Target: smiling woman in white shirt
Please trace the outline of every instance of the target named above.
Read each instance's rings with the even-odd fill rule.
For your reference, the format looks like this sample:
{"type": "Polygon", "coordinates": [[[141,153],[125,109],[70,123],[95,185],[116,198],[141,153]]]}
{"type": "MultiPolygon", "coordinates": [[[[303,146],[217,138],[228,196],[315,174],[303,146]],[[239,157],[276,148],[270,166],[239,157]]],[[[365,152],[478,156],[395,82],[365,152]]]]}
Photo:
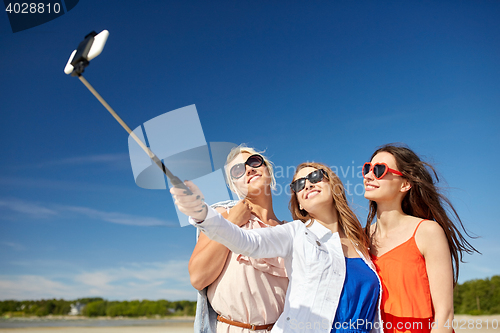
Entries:
{"type": "MultiPolygon", "coordinates": [[[[342,183],[336,174],[327,166],[317,163],[303,163],[298,166],[290,186],[292,191],[290,207],[294,221],[289,223],[271,228],[252,230],[244,230],[227,221],[216,211],[205,204],[200,190],[191,182],[185,182],[194,194],[186,195],[182,189],[172,188],[171,193],[175,195],[175,203],[182,212],[192,217],[191,222],[210,238],[228,247],[231,251],[256,258],[283,257],[290,283],[286,295],[284,311],[272,329],[272,332],[320,332],[353,333],[382,332],[379,312],[381,287],[379,279],[369,258],[367,246],[368,240],[357,218],[348,205],[342,183]]],[[[243,211],[248,207],[243,200],[236,206],[243,211]]]]}

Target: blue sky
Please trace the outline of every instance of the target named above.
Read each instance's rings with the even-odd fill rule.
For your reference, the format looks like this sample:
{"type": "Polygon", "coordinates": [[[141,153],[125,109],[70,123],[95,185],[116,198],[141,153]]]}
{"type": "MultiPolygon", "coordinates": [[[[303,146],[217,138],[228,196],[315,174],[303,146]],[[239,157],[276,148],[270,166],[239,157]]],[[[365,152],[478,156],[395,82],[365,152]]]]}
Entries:
{"type": "MultiPolygon", "coordinates": [[[[460,271],[460,282],[500,274],[498,196],[495,166],[499,165],[500,119],[500,3],[496,1],[419,1],[154,1],[80,0],[76,7],[59,18],[28,30],[12,33],[6,13],[0,16],[1,158],[0,167],[0,299],[74,298],[96,296],[112,299],[195,299],[196,293],[189,283],[187,264],[196,239],[193,227],[179,227],[171,198],[166,191],[142,189],[135,184],[128,154],[127,134],[78,80],[62,73],[70,53],[89,31],[109,30],[110,36],[102,54],[89,65],[84,76],[132,128],[171,110],[195,104],[207,142],[245,143],[265,151],[278,168],[278,184],[286,188],[292,175],[291,168],[304,161],[320,161],[335,168],[350,191],[352,204],[364,225],[368,205],[362,194],[359,168],[379,145],[391,142],[404,142],[438,168],[443,185],[468,230],[482,238],[471,241],[484,255],[466,256],[460,271]]],[[[289,220],[288,197],[284,192],[275,195],[275,210],[279,218],[289,220]]]]}

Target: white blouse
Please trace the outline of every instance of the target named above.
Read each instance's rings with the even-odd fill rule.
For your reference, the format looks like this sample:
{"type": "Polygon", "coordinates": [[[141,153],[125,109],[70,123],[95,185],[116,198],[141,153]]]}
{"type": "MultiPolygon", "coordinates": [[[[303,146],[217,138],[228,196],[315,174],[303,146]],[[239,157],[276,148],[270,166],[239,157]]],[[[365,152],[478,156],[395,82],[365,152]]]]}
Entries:
{"type": "MultiPolygon", "coordinates": [[[[210,238],[224,245],[234,252],[256,258],[263,258],[282,257],[285,261],[285,266],[290,281],[286,295],[284,310],[271,332],[316,332],[329,333],[332,327],[345,278],[345,260],[338,232],[334,233],[316,221],[308,229],[302,221],[295,221],[271,228],[266,228],[254,230],[243,230],[225,219],[215,209],[209,208],[206,219],[199,224],[190,218],[190,223],[197,227],[210,238]]],[[[379,298],[375,319],[371,333],[382,333],[379,298]]],[[[372,270],[376,273],[372,262],[356,249],[359,255],[372,270]]]]}

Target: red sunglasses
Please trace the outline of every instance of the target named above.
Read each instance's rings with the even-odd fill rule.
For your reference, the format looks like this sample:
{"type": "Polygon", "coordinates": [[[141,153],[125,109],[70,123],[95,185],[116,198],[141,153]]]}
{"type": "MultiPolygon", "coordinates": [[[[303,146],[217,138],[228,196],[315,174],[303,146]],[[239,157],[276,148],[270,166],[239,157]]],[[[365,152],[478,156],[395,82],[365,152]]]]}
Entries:
{"type": "Polygon", "coordinates": [[[403,174],[399,171],[389,168],[387,164],[385,163],[376,163],[372,164],[371,162],[365,162],[363,166],[362,171],[363,177],[370,172],[373,171],[373,174],[376,179],[380,179],[384,177],[387,173],[388,172],[390,172],[396,175],[403,176],[403,174]]]}

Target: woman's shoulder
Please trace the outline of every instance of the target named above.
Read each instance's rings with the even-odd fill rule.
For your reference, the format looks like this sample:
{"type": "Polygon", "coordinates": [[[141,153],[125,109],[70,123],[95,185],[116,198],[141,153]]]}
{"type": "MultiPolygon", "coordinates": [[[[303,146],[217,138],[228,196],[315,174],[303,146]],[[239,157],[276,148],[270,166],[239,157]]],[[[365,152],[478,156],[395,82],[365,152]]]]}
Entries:
{"type": "Polygon", "coordinates": [[[305,223],[299,220],[294,220],[289,222],[287,221],[282,221],[285,222],[275,227],[282,227],[298,230],[306,229],[305,223]]]}
{"type": "Polygon", "coordinates": [[[304,227],[305,228],[306,228],[306,224],[308,224],[303,222],[304,221],[298,220],[294,220],[290,222],[286,222],[289,224],[293,224],[304,227]]]}
{"type": "Polygon", "coordinates": [[[427,239],[437,239],[443,237],[445,234],[443,229],[439,223],[433,220],[421,219],[417,219],[419,220],[416,225],[415,230],[415,237],[420,236],[427,239]]]}
{"type": "Polygon", "coordinates": [[[283,226],[289,226],[289,228],[293,229],[296,234],[306,232],[307,235],[308,226],[307,228],[308,222],[304,222],[300,220],[294,220],[292,221],[287,223],[283,226]]]}
{"type": "Polygon", "coordinates": [[[438,232],[441,230],[442,232],[442,227],[436,221],[418,217],[412,216],[408,216],[410,228],[414,230],[415,235],[420,234],[426,234],[424,235],[430,236],[434,233],[438,232]]]}
{"type": "Polygon", "coordinates": [[[424,219],[417,219],[414,233],[415,241],[418,247],[423,255],[429,249],[435,248],[437,246],[447,246],[448,242],[445,232],[441,226],[436,221],[424,219]]]}

